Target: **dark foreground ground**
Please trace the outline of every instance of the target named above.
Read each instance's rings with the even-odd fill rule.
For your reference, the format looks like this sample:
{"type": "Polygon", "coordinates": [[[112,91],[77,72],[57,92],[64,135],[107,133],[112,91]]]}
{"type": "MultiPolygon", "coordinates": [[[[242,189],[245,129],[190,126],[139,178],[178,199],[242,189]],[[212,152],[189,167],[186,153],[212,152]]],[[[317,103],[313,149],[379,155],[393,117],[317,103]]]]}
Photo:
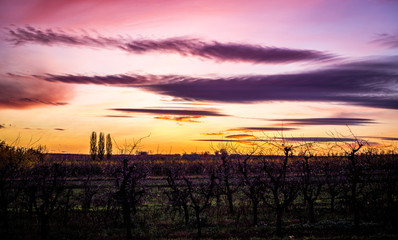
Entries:
{"type": "Polygon", "coordinates": [[[278,157],[252,155],[232,156],[225,153],[217,156],[204,156],[199,159],[182,159],[178,157],[118,156],[108,160],[90,160],[89,156],[50,156],[35,152],[19,153],[3,146],[0,186],[1,214],[0,239],[182,239],[193,238],[218,239],[398,239],[397,159],[395,154],[378,154],[318,157],[285,155],[278,157]]]}

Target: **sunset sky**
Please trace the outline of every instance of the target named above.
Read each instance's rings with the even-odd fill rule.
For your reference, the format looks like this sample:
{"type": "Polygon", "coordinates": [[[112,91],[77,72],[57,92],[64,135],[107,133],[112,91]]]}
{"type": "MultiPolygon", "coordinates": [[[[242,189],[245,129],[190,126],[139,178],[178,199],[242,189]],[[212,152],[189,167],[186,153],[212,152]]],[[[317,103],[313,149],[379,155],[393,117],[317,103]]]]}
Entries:
{"type": "Polygon", "coordinates": [[[130,142],[149,135],[142,143],[143,150],[161,154],[210,151],[212,142],[244,141],[247,145],[252,139],[282,137],[292,140],[320,142],[329,142],[338,133],[350,140],[350,131],[373,144],[389,145],[397,143],[398,133],[398,0],[298,1],[223,0],[217,1],[157,0],[0,0],[0,140],[23,146],[35,144],[46,145],[49,152],[88,153],[90,132],[94,131],[108,133],[119,143],[130,142]]]}

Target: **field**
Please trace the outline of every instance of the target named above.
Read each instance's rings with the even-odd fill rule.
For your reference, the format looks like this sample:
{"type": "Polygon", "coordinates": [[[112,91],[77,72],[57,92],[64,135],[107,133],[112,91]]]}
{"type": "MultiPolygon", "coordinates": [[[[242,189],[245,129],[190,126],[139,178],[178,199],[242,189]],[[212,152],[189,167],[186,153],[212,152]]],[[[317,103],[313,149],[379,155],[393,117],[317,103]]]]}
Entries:
{"type": "Polygon", "coordinates": [[[16,148],[1,143],[1,173],[0,177],[1,203],[1,239],[184,239],[188,238],[251,239],[398,239],[398,228],[397,155],[393,152],[383,153],[350,151],[345,155],[316,156],[309,154],[296,154],[286,147],[280,156],[256,154],[230,154],[226,151],[187,158],[175,155],[116,155],[108,159],[92,160],[89,155],[57,155],[45,154],[39,149],[16,148]]]}

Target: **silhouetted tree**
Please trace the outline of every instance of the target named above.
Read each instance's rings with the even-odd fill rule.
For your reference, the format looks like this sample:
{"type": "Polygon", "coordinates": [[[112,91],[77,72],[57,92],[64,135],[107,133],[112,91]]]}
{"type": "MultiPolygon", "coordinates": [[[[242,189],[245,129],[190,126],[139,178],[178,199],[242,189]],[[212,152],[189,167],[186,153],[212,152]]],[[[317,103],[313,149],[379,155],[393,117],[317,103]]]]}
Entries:
{"type": "Polygon", "coordinates": [[[50,165],[46,163],[43,163],[36,166],[31,170],[27,187],[26,188],[26,192],[29,197],[30,201],[30,205],[34,208],[36,214],[39,218],[41,226],[41,240],[47,239],[48,233],[48,227],[50,220],[53,215],[59,208],[59,201],[63,192],[65,191],[66,174],[65,168],[58,164],[54,164],[50,165]]]}
{"type": "Polygon", "coordinates": [[[200,215],[204,210],[210,206],[211,200],[213,196],[213,191],[215,184],[215,176],[213,172],[211,172],[209,177],[200,181],[199,183],[194,184],[192,180],[184,176],[184,181],[185,181],[191,203],[191,208],[193,208],[195,213],[198,238],[202,236],[202,225],[200,215]]]}
{"type": "Polygon", "coordinates": [[[94,168],[93,163],[88,162],[85,169],[85,178],[82,182],[81,180],[82,194],[81,198],[82,202],[82,210],[85,215],[89,213],[94,195],[98,193],[99,189],[99,186],[97,186],[92,183],[92,179],[94,171],[94,168]]]}
{"type": "Polygon", "coordinates": [[[124,226],[126,230],[126,239],[132,239],[132,234],[131,230],[132,226],[131,215],[135,215],[137,211],[137,207],[145,191],[141,182],[146,176],[146,172],[143,166],[139,166],[135,164],[129,165],[128,160],[124,158],[122,169],[116,173],[116,184],[119,190],[114,194],[114,198],[122,207],[123,218],[124,226]]]}
{"type": "Polygon", "coordinates": [[[103,158],[105,154],[105,136],[103,132],[100,132],[99,135],[98,143],[98,147],[97,152],[99,160],[103,160],[103,158]]]}
{"type": "MultiPolygon", "coordinates": [[[[347,158],[346,169],[347,169],[346,178],[348,182],[348,186],[351,194],[349,198],[350,207],[354,218],[354,229],[357,233],[359,229],[360,217],[360,208],[361,202],[359,198],[361,190],[362,190],[364,185],[360,183],[363,182],[364,174],[363,172],[364,168],[363,163],[358,156],[358,152],[363,148],[366,142],[357,138],[349,129],[353,138],[356,140],[351,143],[346,142],[344,146],[336,142],[336,146],[340,148],[344,153],[347,158]]],[[[343,138],[343,135],[338,135],[336,139],[343,138]]]]}
{"type": "Polygon", "coordinates": [[[189,203],[188,205],[189,200],[188,198],[189,196],[187,187],[185,186],[183,182],[182,183],[183,178],[182,176],[183,172],[181,167],[177,167],[171,166],[166,168],[167,176],[167,180],[168,186],[171,190],[166,190],[165,193],[172,205],[173,209],[179,209],[183,208],[184,214],[185,225],[189,224],[189,203]]]}
{"type": "Polygon", "coordinates": [[[257,166],[254,161],[250,165],[248,161],[251,157],[249,154],[242,162],[239,167],[241,175],[241,181],[244,186],[242,190],[245,195],[250,199],[252,206],[253,221],[253,225],[258,225],[258,207],[261,201],[262,196],[264,187],[263,182],[261,175],[259,171],[262,168],[257,166]]]}
{"type": "Polygon", "coordinates": [[[234,176],[235,173],[236,175],[236,169],[232,159],[231,158],[226,149],[221,149],[220,153],[220,158],[221,162],[218,167],[217,176],[220,180],[220,184],[217,186],[221,193],[225,195],[226,196],[229,208],[229,212],[232,216],[234,214],[233,195],[234,193],[238,191],[240,185],[236,180],[234,176]]]}
{"type": "Polygon", "coordinates": [[[325,159],[325,160],[321,162],[321,169],[324,175],[325,179],[324,179],[326,186],[326,191],[329,193],[330,197],[330,208],[331,212],[334,212],[335,208],[335,204],[337,196],[344,190],[345,180],[345,176],[342,176],[343,165],[342,160],[339,156],[333,155],[329,156],[325,159]]]}
{"type": "Polygon", "coordinates": [[[359,207],[358,197],[359,193],[359,184],[361,180],[362,174],[362,167],[360,161],[358,160],[357,153],[363,146],[363,143],[358,140],[357,140],[355,144],[351,145],[347,156],[349,161],[348,164],[348,172],[349,170],[348,179],[350,184],[351,194],[351,207],[354,217],[354,227],[357,232],[359,229],[360,216],[359,207]]]}
{"type": "Polygon", "coordinates": [[[90,141],[90,151],[91,159],[94,160],[95,160],[97,153],[97,136],[96,132],[93,131],[91,134],[90,141]]]}
{"type": "Polygon", "coordinates": [[[0,217],[6,230],[8,227],[8,208],[11,203],[16,200],[19,195],[21,191],[21,186],[20,182],[23,170],[23,163],[25,159],[26,155],[26,150],[22,148],[17,148],[9,146],[4,142],[2,140],[0,143],[0,217]]]}
{"type": "Polygon", "coordinates": [[[107,134],[106,139],[106,153],[107,159],[110,159],[112,155],[112,140],[110,134],[107,134]]]}
{"type": "Polygon", "coordinates": [[[398,188],[398,160],[397,156],[398,156],[396,151],[391,151],[383,156],[383,166],[385,174],[385,180],[383,185],[383,191],[386,195],[387,208],[388,214],[386,214],[386,219],[390,224],[398,222],[398,218],[396,213],[398,212],[398,202],[397,198],[398,188]]]}
{"type": "Polygon", "coordinates": [[[310,223],[315,223],[314,204],[318,198],[320,194],[323,185],[323,181],[321,181],[319,177],[321,172],[320,171],[321,168],[315,160],[313,155],[309,149],[306,149],[302,154],[300,163],[301,171],[301,188],[304,200],[304,202],[307,206],[308,218],[310,223]]]}
{"type": "Polygon", "coordinates": [[[284,144],[282,144],[284,155],[283,160],[272,161],[263,161],[263,170],[268,178],[268,182],[265,184],[265,188],[266,192],[263,198],[264,204],[275,210],[276,216],[276,234],[281,237],[282,233],[282,218],[284,213],[291,203],[296,199],[299,188],[297,183],[294,179],[294,174],[287,175],[290,173],[294,173],[295,169],[294,169],[292,164],[289,163],[289,157],[294,146],[287,146],[284,144]]]}

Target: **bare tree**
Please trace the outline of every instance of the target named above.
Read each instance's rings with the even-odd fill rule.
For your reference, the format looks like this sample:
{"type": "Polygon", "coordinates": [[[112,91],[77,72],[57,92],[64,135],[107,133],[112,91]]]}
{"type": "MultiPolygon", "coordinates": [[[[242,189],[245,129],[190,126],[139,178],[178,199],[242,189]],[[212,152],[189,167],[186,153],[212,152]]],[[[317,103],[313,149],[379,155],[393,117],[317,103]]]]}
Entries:
{"type": "Polygon", "coordinates": [[[99,135],[98,144],[98,148],[97,152],[99,160],[103,160],[105,153],[105,136],[103,132],[100,132],[99,135]]]}
{"type": "Polygon", "coordinates": [[[323,173],[325,178],[324,181],[326,185],[326,191],[329,193],[330,197],[330,211],[333,212],[335,211],[336,199],[339,194],[343,191],[344,187],[344,183],[345,177],[341,175],[343,169],[343,165],[342,160],[340,157],[333,154],[334,155],[331,155],[327,156],[325,160],[321,162],[321,169],[323,173]]]}
{"type": "Polygon", "coordinates": [[[131,216],[136,214],[138,205],[145,191],[141,182],[146,176],[146,172],[144,168],[135,164],[129,165],[128,160],[124,158],[122,170],[116,173],[117,183],[118,190],[113,196],[116,201],[121,204],[122,208],[124,226],[126,230],[126,239],[132,239],[132,234],[131,230],[132,226],[131,216]]]}
{"type": "Polygon", "coordinates": [[[254,226],[258,224],[258,207],[261,201],[264,187],[263,185],[264,183],[260,171],[261,167],[253,166],[257,164],[250,164],[247,162],[251,159],[251,155],[248,155],[240,164],[239,168],[241,175],[241,180],[243,187],[242,191],[250,200],[252,205],[253,223],[254,226]]]}
{"type": "Polygon", "coordinates": [[[236,177],[235,179],[234,176],[237,172],[237,170],[235,166],[232,158],[228,153],[227,149],[222,149],[218,152],[220,152],[220,159],[221,161],[218,167],[217,172],[217,176],[220,181],[220,185],[219,183],[218,188],[222,191],[220,192],[226,196],[229,208],[229,212],[232,216],[234,213],[233,196],[238,190],[240,186],[240,182],[236,181],[236,177]]]}
{"type": "Polygon", "coordinates": [[[188,190],[183,181],[183,168],[174,166],[170,166],[166,168],[167,174],[167,178],[168,186],[171,190],[166,190],[165,193],[172,205],[173,209],[177,209],[179,210],[183,207],[185,224],[186,226],[189,222],[189,195],[188,190]]]}
{"type": "Polygon", "coordinates": [[[135,153],[136,152],[140,151],[140,150],[142,146],[141,144],[144,139],[150,137],[150,133],[148,136],[142,137],[137,140],[136,141],[134,138],[132,142],[127,142],[127,140],[122,144],[120,145],[114,140],[116,147],[121,155],[131,155],[135,153]]]}
{"type": "Polygon", "coordinates": [[[86,172],[85,173],[85,178],[82,182],[81,180],[82,190],[82,198],[81,196],[82,204],[82,210],[85,216],[89,213],[94,195],[98,193],[99,189],[99,186],[94,185],[92,180],[94,169],[93,163],[87,161],[87,165],[85,167],[86,172]]]}
{"type": "Polygon", "coordinates": [[[97,148],[97,136],[96,132],[93,131],[91,134],[90,141],[90,151],[91,159],[94,160],[95,160],[97,153],[98,149],[97,148]]]}
{"type": "Polygon", "coordinates": [[[46,163],[42,163],[37,165],[31,170],[27,187],[26,188],[26,192],[29,197],[30,201],[30,205],[34,207],[35,212],[39,218],[41,225],[41,240],[47,239],[48,233],[48,227],[50,220],[53,215],[60,207],[59,202],[61,196],[65,189],[66,175],[65,169],[59,164],[54,164],[50,165],[46,163]]]}
{"type": "Polygon", "coordinates": [[[300,175],[301,173],[301,188],[305,204],[307,205],[308,217],[310,223],[315,223],[314,204],[318,198],[320,194],[323,185],[323,181],[321,181],[320,176],[321,173],[320,170],[321,169],[317,161],[315,161],[313,153],[311,151],[311,145],[306,145],[305,150],[301,154],[300,164],[301,170],[300,175]]]}
{"type": "Polygon", "coordinates": [[[213,196],[213,192],[215,184],[215,176],[213,171],[210,171],[209,175],[211,175],[205,179],[201,180],[197,183],[195,183],[190,179],[184,176],[184,181],[185,181],[188,192],[189,197],[191,201],[191,208],[193,208],[195,213],[198,238],[202,236],[202,232],[201,213],[210,206],[211,199],[213,196]]]}
{"type": "Polygon", "coordinates": [[[362,168],[360,164],[356,155],[359,150],[363,147],[363,143],[358,140],[357,140],[355,145],[351,145],[350,147],[350,151],[348,154],[348,161],[349,159],[348,167],[349,173],[348,178],[350,182],[351,194],[351,206],[354,216],[354,226],[356,231],[360,230],[359,229],[360,216],[359,215],[359,205],[358,198],[359,190],[358,186],[360,182],[362,173],[362,168]]]}
{"type": "MultiPolygon", "coordinates": [[[[132,223],[131,216],[136,214],[138,205],[141,199],[145,192],[142,182],[147,176],[147,169],[144,168],[144,166],[129,162],[130,159],[128,155],[123,160],[122,166],[118,166],[115,173],[117,192],[113,194],[113,198],[122,206],[123,221],[126,232],[126,240],[132,240],[132,231],[131,233],[132,223]]],[[[126,141],[124,145],[120,147],[115,140],[115,143],[121,154],[130,155],[141,147],[141,143],[144,138],[149,137],[149,135],[137,140],[130,144],[126,141]]]]}
{"type": "Polygon", "coordinates": [[[283,215],[286,210],[292,202],[296,199],[299,188],[297,183],[294,179],[293,175],[288,176],[288,173],[294,173],[295,170],[292,164],[290,164],[289,159],[293,146],[289,145],[287,147],[285,143],[281,145],[284,153],[284,156],[282,160],[272,161],[267,161],[264,159],[262,169],[268,179],[267,183],[264,186],[266,191],[263,197],[264,204],[268,206],[274,210],[276,215],[276,234],[280,237],[282,234],[282,221],[283,215]]]}
{"type": "Polygon", "coordinates": [[[357,233],[359,229],[360,217],[360,203],[359,198],[360,192],[363,187],[360,186],[361,182],[363,179],[363,166],[360,160],[357,155],[360,150],[366,145],[366,142],[362,140],[357,138],[349,128],[351,136],[355,139],[352,143],[345,142],[345,147],[340,144],[339,138],[344,139],[344,137],[340,133],[336,138],[336,146],[341,149],[344,153],[348,160],[346,167],[348,171],[346,177],[348,181],[350,190],[350,205],[351,209],[354,219],[354,228],[357,233]]]}
{"type": "Polygon", "coordinates": [[[8,229],[8,208],[11,203],[15,201],[20,194],[22,185],[26,181],[21,181],[21,177],[23,176],[24,167],[24,163],[26,156],[26,149],[8,146],[5,142],[1,141],[0,144],[0,213],[0,217],[4,225],[5,229],[8,229]]]}

